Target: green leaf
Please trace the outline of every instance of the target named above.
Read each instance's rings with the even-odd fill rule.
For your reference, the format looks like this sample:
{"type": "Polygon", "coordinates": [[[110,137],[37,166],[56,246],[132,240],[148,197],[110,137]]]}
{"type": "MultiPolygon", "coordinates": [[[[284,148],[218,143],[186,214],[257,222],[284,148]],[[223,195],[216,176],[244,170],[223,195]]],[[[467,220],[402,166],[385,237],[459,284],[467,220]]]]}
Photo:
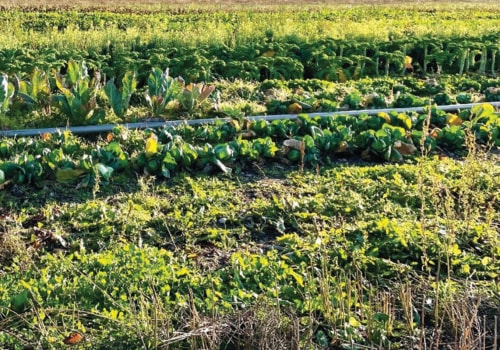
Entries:
{"type": "Polygon", "coordinates": [[[99,173],[104,179],[104,180],[108,181],[113,173],[114,169],[101,163],[99,163],[96,165],[99,173]]]}
{"type": "Polygon", "coordinates": [[[397,162],[395,163],[401,162],[403,161],[403,157],[400,152],[393,147],[392,146],[388,148],[388,151],[390,151],[390,156],[388,160],[391,162],[397,162]]]}
{"type": "Polygon", "coordinates": [[[21,313],[25,311],[28,308],[29,304],[29,290],[25,289],[19,293],[13,297],[12,297],[10,301],[10,305],[11,309],[17,313],[21,313]]]}
{"type": "Polygon", "coordinates": [[[217,158],[222,161],[226,161],[231,159],[233,155],[234,152],[232,148],[227,144],[219,144],[214,147],[214,152],[217,158]]]}
{"type": "Polygon", "coordinates": [[[155,159],[150,159],[152,160],[148,161],[146,168],[150,175],[151,173],[152,175],[157,173],[160,167],[159,162],[155,159]]]}
{"type": "Polygon", "coordinates": [[[132,95],[135,91],[137,87],[137,82],[135,72],[127,71],[129,72],[126,72],[122,80],[122,99],[125,109],[127,109],[128,108],[130,99],[132,95]]]}
{"type": "Polygon", "coordinates": [[[9,103],[12,96],[13,96],[14,90],[13,86],[8,81],[8,77],[5,73],[1,76],[0,83],[0,114],[3,114],[8,111],[9,107],[9,103]]]}
{"type": "Polygon", "coordinates": [[[183,142],[181,147],[182,153],[182,165],[186,167],[191,165],[191,163],[195,161],[198,157],[198,155],[197,151],[194,146],[188,143],[183,142]]]}
{"type": "Polygon", "coordinates": [[[111,105],[112,109],[116,116],[121,117],[123,117],[125,111],[125,107],[122,99],[122,95],[118,90],[115,85],[114,81],[114,77],[107,82],[107,83],[104,88],[105,93],[111,105]]]}
{"type": "Polygon", "coordinates": [[[1,169],[0,172],[0,185],[4,183],[5,181],[5,175],[3,171],[1,169]]]}
{"type": "Polygon", "coordinates": [[[370,146],[372,150],[378,153],[382,153],[386,151],[388,146],[385,141],[381,138],[376,138],[372,143],[370,146]]]}
{"type": "Polygon", "coordinates": [[[162,162],[162,168],[169,169],[167,170],[173,171],[177,167],[177,163],[173,155],[169,152],[167,152],[162,162]]]}
{"type": "Polygon", "coordinates": [[[373,317],[375,321],[382,322],[388,322],[390,318],[388,317],[390,316],[384,313],[375,313],[373,317]]]}
{"type": "Polygon", "coordinates": [[[56,181],[62,183],[66,183],[74,181],[79,178],[79,177],[85,173],[85,170],[81,169],[76,169],[66,168],[64,169],[60,169],[56,170],[56,181]]]}
{"type": "Polygon", "coordinates": [[[319,345],[324,348],[327,348],[329,344],[329,341],[327,336],[322,330],[318,330],[316,333],[316,340],[319,345]]]}
{"type": "Polygon", "coordinates": [[[227,167],[218,159],[214,157],[212,158],[212,162],[221,170],[222,170],[225,175],[231,176],[232,173],[232,169],[228,167],[227,167]]]}
{"type": "Polygon", "coordinates": [[[168,179],[172,176],[171,175],[170,171],[165,164],[162,164],[161,172],[164,177],[168,179]]]}
{"type": "Polygon", "coordinates": [[[66,77],[68,81],[71,85],[75,85],[78,81],[87,77],[88,75],[86,67],[84,62],[83,61],[80,65],[77,61],[70,60],[69,62],[68,60],[68,65],[66,75],[66,77]]]}

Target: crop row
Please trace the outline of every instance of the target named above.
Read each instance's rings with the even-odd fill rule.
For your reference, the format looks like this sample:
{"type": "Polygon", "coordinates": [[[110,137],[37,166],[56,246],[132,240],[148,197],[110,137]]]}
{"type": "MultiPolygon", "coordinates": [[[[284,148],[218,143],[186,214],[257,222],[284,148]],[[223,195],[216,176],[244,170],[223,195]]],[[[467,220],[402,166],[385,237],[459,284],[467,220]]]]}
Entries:
{"type": "Polygon", "coordinates": [[[248,115],[325,112],[352,109],[419,107],[432,103],[443,105],[460,103],[500,101],[500,78],[443,76],[435,79],[420,80],[409,76],[398,79],[388,77],[372,78],[336,83],[313,79],[307,80],[266,80],[262,83],[220,80],[211,84],[199,83],[186,83],[181,77],[173,78],[169,69],[163,71],[155,67],[149,72],[146,81],[141,81],[136,72],[128,71],[122,74],[120,79],[105,79],[98,70],[88,70],[86,62],[69,61],[65,63],[65,74],[54,72],[50,73],[37,69],[26,79],[5,74],[0,77],[0,122],[3,128],[14,129],[29,126],[59,126],[65,124],[76,125],[122,122],[150,117],[186,118],[227,117],[240,117],[248,115]]]}
{"type": "Polygon", "coordinates": [[[482,36],[441,38],[435,37],[417,38],[405,37],[401,39],[387,41],[334,39],[330,38],[307,41],[291,37],[274,40],[272,34],[266,38],[235,45],[218,44],[180,45],[171,45],[150,41],[138,44],[130,48],[121,48],[110,42],[99,48],[89,49],[21,48],[0,48],[0,71],[18,75],[31,74],[36,66],[43,70],[59,69],[69,60],[85,60],[91,68],[98,69],[108,77],[119,77],[126,71],[137,71],[139,80],[144,82],[152,67],[169,67],[173,75],[181,75],[189,81],[208,81],[225,78],[250,80],[279,79],[308,79],[313,78],[334,81],[343,81],[367,76],[400,75],[409,71],[424,74],[431,72],[438,73],[460,74],[474,72],[481,74],[488,73],[496,77],[500,60],[499,33],[490,33],[482,36]]]}
{"type": "MultiPolygon", "coordinates": [[[[483,6],[475,4],[469,8],[439,9],[430,9],[423,4],[416,7],[406,6],[405,11],[409,17],[400,17],[400,9],[388,7],[336,6],[323,6],[319,9],[313,6],[306,6],[299,8],[282,6],[275,8],[255,7],[243,10],[237,8],[220,10],[214,8],[178,7],[163,7],[161,11],[149,11],[143,8],[115,8],[110,11],[104,11],[98,8],[80,8],[76,11],[64,7],[54,8],[48,7],[40,8],[25,6],[17,9],[0,6],[0,19],[6,23],[14,24],[25,31],[47,33],[54,29],[62,31],[72,27],[82,31],[98,30],[106,30],[112,27],[118,27],[124,30],[136,27],[144,29],[154,28],[165,30],[177,23],[183,25],[186,29],[191,30],[190,25],[198,26],[202,23],[216,23],[220,25],[234,25],[259,18],[265,21],[278,20],[284,15],[296,14],[294,18],[289,18],[289,22],[295,20],[300,22],[311,21],[327,21],[335,23],[341,17],[343,22],[368,22],[368,19],[383,20],[390,22],[407,20],[416,23],[447,20],[462,20],[463,28],[471,25],[463,16],[463,12],[468,12],[470,19],[490,21],[498,18],[497,11],[485,11],[483,6]]],[[[392,29],[396,32],[413,29],[400,27],[392,29]]],[[[488,28],[474,28],[476,32],[485,30],[488,28]]]]}
{"type": "Polygon", "coordinates": [[[55,179],[62,182],[80,180],[85,184],[93,183],[97,177],[109,181],[114,172],[131,171],[169,178],[175,172],[189,170],[208,172],[221,171],[229,175],[234,168],[239,169],[254,162],[273,161],[312,166],[329,163],[340,157],[355,156],[359,158],[400,162],[417,152],[418,148],[423,152],[429,152],[439,148],[441,152],[459,152],[472,136],[477,143],[500,146],[500,118],[491,105],[484,104],[457,114],[451,114],[432,108],[425,114],[382,113],[372,116],[364,114],[357,116],[311,117],[301,116],[295,120],[276,120],[270,123],[265,120],[220,122],[213,125],[168,127],[156,131],[134,132],[118,127],[106,137],[102,145],[86,144],[68,131],[44,135],[40,138],[3,139],[0,144],[0,182],[33,183],[43,179],[55,179]]]}

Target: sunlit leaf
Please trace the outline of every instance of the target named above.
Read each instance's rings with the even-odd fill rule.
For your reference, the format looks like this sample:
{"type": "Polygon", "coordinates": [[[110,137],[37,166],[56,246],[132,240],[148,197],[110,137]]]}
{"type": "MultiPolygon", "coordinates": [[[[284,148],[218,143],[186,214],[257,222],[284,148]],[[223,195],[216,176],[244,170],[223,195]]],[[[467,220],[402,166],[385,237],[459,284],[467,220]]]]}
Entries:
{"type": "Polygon", "coordinates": [[[360,327],[361,325],[361,324],[355,317],[351,316],[350,317],[348,322],[350,326],[355,327],[360,327]]]}
{"type": "Polygon", "coordinates": [[[152,134],[149,137],[146,142],[145,151],[146,155],[148,158],[158,153],[158,143],[156,135],[152,134]]]}

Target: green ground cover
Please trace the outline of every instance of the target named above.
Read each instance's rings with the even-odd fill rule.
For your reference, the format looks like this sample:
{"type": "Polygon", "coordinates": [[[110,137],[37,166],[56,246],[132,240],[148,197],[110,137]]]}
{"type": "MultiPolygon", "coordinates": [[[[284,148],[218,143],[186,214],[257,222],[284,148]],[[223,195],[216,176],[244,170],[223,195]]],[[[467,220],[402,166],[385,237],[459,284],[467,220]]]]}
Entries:
{"type": "Polygon", "coordinates": [[[420,344],[472,348],[479,340],[491,348],[494,318],[499,306],[498,271],[499,161],[476,153],[462,160],[425,158],[402,165],[338,164],[308,172],[273,166],[257,165],[231,178],[185,174],[163,183],[142,176],[94,184],[94,190],[57,185],[50,181],[37,189],[21,188],[2,192],[2,217],[1,342],[19,348],[27,344],[58,349],[71,331],[86,336],[81,348],[234,348],[246,346],[292,348],[354,347],[371,344],[379,348],[406,348],[420,344]]]}
{"type": "Polygon", "coordinates": [[[111,133],[83,138],[64,130],[31,138],[0,138],[0,349],[60,349],[70,345],[83,349],[494,349],[499,345],[500,279],[500,114],[489,104],[448,114],[431,107],[436,104],[499,101],[498,83],[500,8],[474,4],[449,5],[332,7],[233,8],[229,11],[212,8],[122,10],[11,8],[0,11],[0,72],[0,115],[2,128],[137,120],[149,115],[161,118],[233,117],[231,121],[206,125],[136,131],[117,126],[111,133]],[[243,117],[254,114],[407,106],[430,105],[425,113],[382,113],[373,116],[301,117],[295,120],[249,122],[243,117]]]}
{"type": "Polygon", "coordinates": [[[91,142],[66,132],[37,138],[4,139],[1,144],[2,191],[0,312],[1,342],[12,347],[56,348],[76,337],[83,348],[236,348],[240,347],[320,349],[329,346],[348,348],[367,346],[399,348],[430,345],[473,348],[478,343],[494,347],[495,322],[499,304],[498,273],[499,172],[497,147],[491,141],[499,116],[485,104],[473,110],[469,120],[438,131],[449,136],[433,135],[428,125],[440,115],[429,113],[411,139],[401,126],[418,121],[402,114],[369,117],[307,118],[262,124],[259,120],[236,132],[236,123],[136,132],[120,128],[91,142]],[[360,134],[340,141],[343,132],[327,133],[349,125],[360,134]],[[397,164],[369,163],[385,159],[397,164]],[[377,130],[364,129],[373,124],[382,127],[377,130]],[[250,139],[242,139],[241,135],[253,132],[250,139]]]}

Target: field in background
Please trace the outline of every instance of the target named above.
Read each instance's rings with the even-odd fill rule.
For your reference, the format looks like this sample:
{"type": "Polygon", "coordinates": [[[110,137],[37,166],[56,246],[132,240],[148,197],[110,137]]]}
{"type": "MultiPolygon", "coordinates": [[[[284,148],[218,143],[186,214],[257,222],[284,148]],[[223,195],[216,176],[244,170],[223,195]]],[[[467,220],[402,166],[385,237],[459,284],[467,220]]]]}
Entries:
{"type": "MultiPolygon", "coordinates": [[[[254,6],[261,7],[300,6],[327,6],[350,5],[396,5],[423,6],[446,5],[450,2],[446,0],[429,0],[419,1],[397,0],[305,0],[278,0],[274,1],[256,0],[230,0],[221,1],[201,0],[197,1],[189,0],[174,0],[170,1],[156,0],[144,0],[139,2],[130,0],[105,0],[97,2],[86,0],[77,0],[73,1],[67,0],[60,1],[50,0],[47,1],[39,0],[28,1],[24,0],[8,0],[1,3],[3,7],[48,8],[62,8],[66,7],[75,8],[128,8],[135,9],[142,8],[159,9],[171,7],[197,7],[199,6],[213,8],[243,7],[254,6]]],[[[470,0],[462,0],[453,2],[453,6],[464,4],[479,6],[483,4],[489,4],[498,5],[497,0],[482,0],[478,1],[470,0]]]]}

